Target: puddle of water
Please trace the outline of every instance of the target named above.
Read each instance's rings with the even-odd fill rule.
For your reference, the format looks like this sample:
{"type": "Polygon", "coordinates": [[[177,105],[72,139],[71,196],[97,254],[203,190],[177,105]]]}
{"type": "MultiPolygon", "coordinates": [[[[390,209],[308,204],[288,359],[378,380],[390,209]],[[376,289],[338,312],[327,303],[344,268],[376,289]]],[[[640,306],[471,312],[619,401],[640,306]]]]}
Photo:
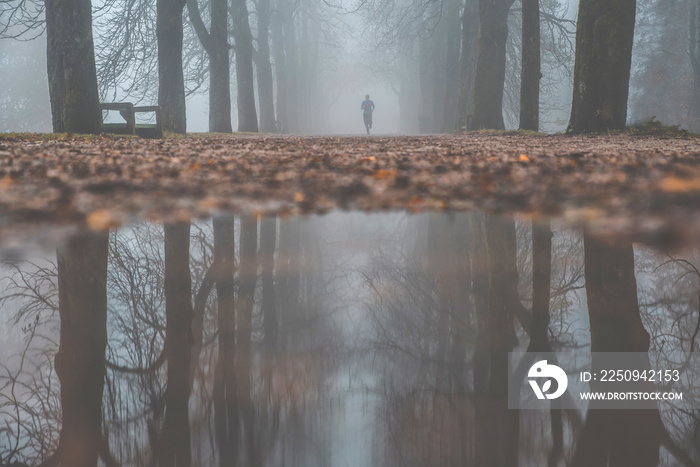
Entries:
{"type": "MultiPolygon", "coordinates": [[[[56,249],[7,259],[0,269],[0,465],[20,461],[32,466],[59,455],[65,465],[127,465],[372,466],[608,465],[674,465],[700,462],[700,406],[663,402],[654,410],[605,411],[509,410],[507,406],[507,352],[530,349],[558,351],[648,352],[652,362],[692,354],[700,346],[699,253],[694,246],[672,256],[626,241],[599,238],[552,223],[474,213],[372,214],[335,212],[321,217],[287,218],[218,217],[212,221],[162,225],[141,222],[109,233],[78,233],[56,249]]],[[[700,368],[690,368],[682,382],[690,400],[698,397],[700,368]]]]}

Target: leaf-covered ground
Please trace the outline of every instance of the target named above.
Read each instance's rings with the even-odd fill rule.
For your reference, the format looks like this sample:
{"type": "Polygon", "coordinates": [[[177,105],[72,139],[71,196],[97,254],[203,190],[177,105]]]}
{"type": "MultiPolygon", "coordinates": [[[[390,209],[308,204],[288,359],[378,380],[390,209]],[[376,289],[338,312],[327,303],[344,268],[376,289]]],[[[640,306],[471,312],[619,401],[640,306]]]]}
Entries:
{"type": "Polygon", "coordinates": [[[293,214],[323,213],[333,209],[374,210],[396,209],[423,210],[462,210],[481,208],[493,212],[560,215],[573,222],[592,222],[593,226],[638,235],[645,241],[672,243],[700,239],[700,139],[692,136],[636,136],[627,134],[602,136],[535,136],[474,133],[462,135],[380,137],[338,137],[237,135],[157,140],[98,138],[0,142],[0,233],[26,224],[86,224],[93,228],[114,227],[135,218],[165,219],[207,216],[220,211],[293,214]]]}

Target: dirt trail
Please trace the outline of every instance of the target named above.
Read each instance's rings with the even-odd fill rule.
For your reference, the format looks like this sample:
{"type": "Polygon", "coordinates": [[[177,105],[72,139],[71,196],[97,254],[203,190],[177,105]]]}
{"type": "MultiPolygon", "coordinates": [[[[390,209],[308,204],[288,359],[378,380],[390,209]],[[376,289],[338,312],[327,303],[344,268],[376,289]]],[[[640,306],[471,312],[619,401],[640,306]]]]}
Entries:
{"type": "Polygon", "coordinates": [[[414,211],[429,209],[456,210],[479,208],[494,212],[561,215],[574,222],[593,221],[597,227],[644,235],[645,240],[671,242],[700,238],[700,139],[696,137],[667,137],[622,135],[577,137],[476,134],[392,137],[230,136],[158,140],[116,139],[0,142],[0,232],[12,226],[39,223],[88,225],[94,228],[113,227],[136,217],[155,219],[210,215],[219,211],[295,214],[322,213],[336,208],[360,210],[408,209],[414,211]]]}

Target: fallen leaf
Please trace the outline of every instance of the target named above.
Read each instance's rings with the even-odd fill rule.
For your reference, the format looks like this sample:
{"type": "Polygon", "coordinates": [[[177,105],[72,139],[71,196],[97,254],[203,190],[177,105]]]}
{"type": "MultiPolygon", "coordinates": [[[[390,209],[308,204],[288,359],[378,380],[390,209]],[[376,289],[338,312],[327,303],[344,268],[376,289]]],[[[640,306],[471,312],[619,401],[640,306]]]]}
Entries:
{"type": "Polygon", "coordinates": [[[669,192],[685,192],[700,191],[700,177],[689,178],[682,178],[674,176],[670,176],[665,178],[660,182],[659,186],[662,191],[669,192]]]}
{"type": "Polygon", "coordinates": [[[394,170],[378,169],[380,170],[375,170],[373,174],[373,177],[377,179],[392,179],[396,177],[396,173],[394,170]]]}
{"type": "Polygon", "coordinates": [[[102,231],[120,227],[122,223],[119,218],[115,216],[113,212],[107,209],[95,210],[87,216],[86,223],[91,230],[102,231]]]}

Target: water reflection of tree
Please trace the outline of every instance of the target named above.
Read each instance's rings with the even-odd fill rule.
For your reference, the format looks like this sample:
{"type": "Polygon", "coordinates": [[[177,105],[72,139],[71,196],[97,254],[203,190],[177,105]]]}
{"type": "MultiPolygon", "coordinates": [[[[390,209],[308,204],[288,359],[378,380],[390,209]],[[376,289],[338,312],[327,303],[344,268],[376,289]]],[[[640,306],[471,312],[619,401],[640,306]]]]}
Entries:
{"type": "MultiPolygon", "coordinates": [[[[309,445],[328,435],[318,417],[325,385],[333,370],[328,361],[340,343],[332,329],[327,286],[319,270],[323,263],[321,243],[312,222],[295,220],[280,223],[280,250],[276,252],[277,220],[268,218],[261,223],[260,255],[262,270],[257,265],[257,219],[245,218],[235,225],[241,234],[237,256],[233,218],[215,220],[213,242],[210,228],[201,225],[175,224],[163,228],[144,223],[111,235],[109,246],[109,272],[104,295],[108,296],[109,346],[101,370],[85,364],[87,374],[106,382],[103,405],[98,403],[105,416],[83,441],[90,441],[91,459],[98,448],[106,465],[164,465],[213,464],[217,456],[224,466],[240,460],[249,465],[275,465],[282,457],[293,463],[314,460],[323,465],[309,445]],[[225,439],[215,435],[221,432],[214,420],[220,413],[216,390],[219,364],[226,366],[231,381],[226,409],[229,432],[225,439]],[[303,409],[316,405],[316,416],[303,409]],[[222,223],[228,237],[222,239],[222,223]],[[232,358],[225,356],[229,346],[232,358]],[[280,295],[275,288],[290,295],[280,295]]],[[[18,320],[29,324],[26,357],[43,356],[43,360],[9,371],[4,379],[2,418],[16,422],[3,434],[15,442],[2,453],[2,463],[17,460],[38,464],[56,452],[56,446],[72,439],[69,432],[59,437],[56,429],[71,430],[71,423],[61,422],[56,376],[51,372],[57,339],[43,329],[49,328],[56,310],[56,269],[52,263],[17,263],[12,266],[6,280],[11,285],[3,296],[3,305],[12,304],[18,320]],[[12,391],[21,385],[22,394],[12,391]]],[[[70,293],[75,301],[99,292],[99,288],[76,289],[88,280],[97,281],[100,276],[86,266],[82,274],[60,279],[63,294],[70,293]]],[[[85,352],[85,358],[99,358],[100,352],[85,352]]],[[[73,326],[75,332],[90,326],[88,319],[83,326],[73,326]]],[[[107,264],[106,235],[103,262],[107,264]]]]}
{"type": "Polygon", "coordinates": [[[635,259],[638,284],[640,313],[644,324],[650,335],[650,347],[657,368],[685,368],[687,373],[682,388],[686,401],[665,402],[661,406],[661,416],[667,432],[663,433],[664,447],[685,465],[690,465],[690,459],[700,464],[700,411],[690,402],[700,400],[700,361],[696,358],[688,358],[692,352],[697,352],[700,347],[700,275],[697,268],[700,263],[697,249],[689,250],[680,255],[662,255],[649,248],[640,247],[635,249],[635,259]]]}
{"type": "MultiPolygon", "coordinates": [[[[532,280],[532,266],[528,265],[524,279],[520,279],[520,269],[532,259],[530,230],[520,227],[517,243],[515,220],[477,214],[433,215],[410,217],[407,230],[412,243],[395,242],[396,247],[376,249],[364,274],[373,296],[367,305],[376,330],[368,344],[380,363],[378,390],[381,442],[377,441],[377,453],[391,465],[516,465],[520,453],[533,451],[533,439],[518,449],[520,437],[530,436],[531,430],[518,434],[520,423],[539,424],[538,432],[548,427],[541,421],[518,421],[507,409],[507,354],[520,340],[529,341],[528,334],[538,331],[549,342],[565,342],[571,339],[569,328],[561,325],[575,301],[575,291],[581,287],[582,265],[580,238],[564,233],[555,236],[552,257],[551,309],[558,321],[549,325],[550,292],[549,279],[537,271],[539,295],[546,294],[545,326],[533,324],[538,315],[522,304],[531,302],[532,287],[522,287],[522,281],[532,280]]],[[[524,454],[535,456],[533,462],[543,462],[540,454],[524,454]]],[[[559,446],[554,462],[563,455],[559,446]]],[[[561,440],[563,428],[554,428],[561,440]]],[[[545,256],[548,274],[550,261],[545,256]]],[[[535,246],[539,257],[542,247],[535,246]]]]}
{"type": "Polygon", "coordinates": [[[0,440],[0,459],[4,462],[25,462],[31,465],[40,463],[50,457],[56,449],[61,416],[60,397],[52,359],[58,348],[58,308],[57,265],[55,260],[28,260],[5,263],[0,270],[3,274],[3,293],[0,297],[0,308],[3,320],[13,326],[7,334],[15,335],[17,344],[4,355],[0,380],[0,415],[3,419],[4,428],[0,440]]]}

